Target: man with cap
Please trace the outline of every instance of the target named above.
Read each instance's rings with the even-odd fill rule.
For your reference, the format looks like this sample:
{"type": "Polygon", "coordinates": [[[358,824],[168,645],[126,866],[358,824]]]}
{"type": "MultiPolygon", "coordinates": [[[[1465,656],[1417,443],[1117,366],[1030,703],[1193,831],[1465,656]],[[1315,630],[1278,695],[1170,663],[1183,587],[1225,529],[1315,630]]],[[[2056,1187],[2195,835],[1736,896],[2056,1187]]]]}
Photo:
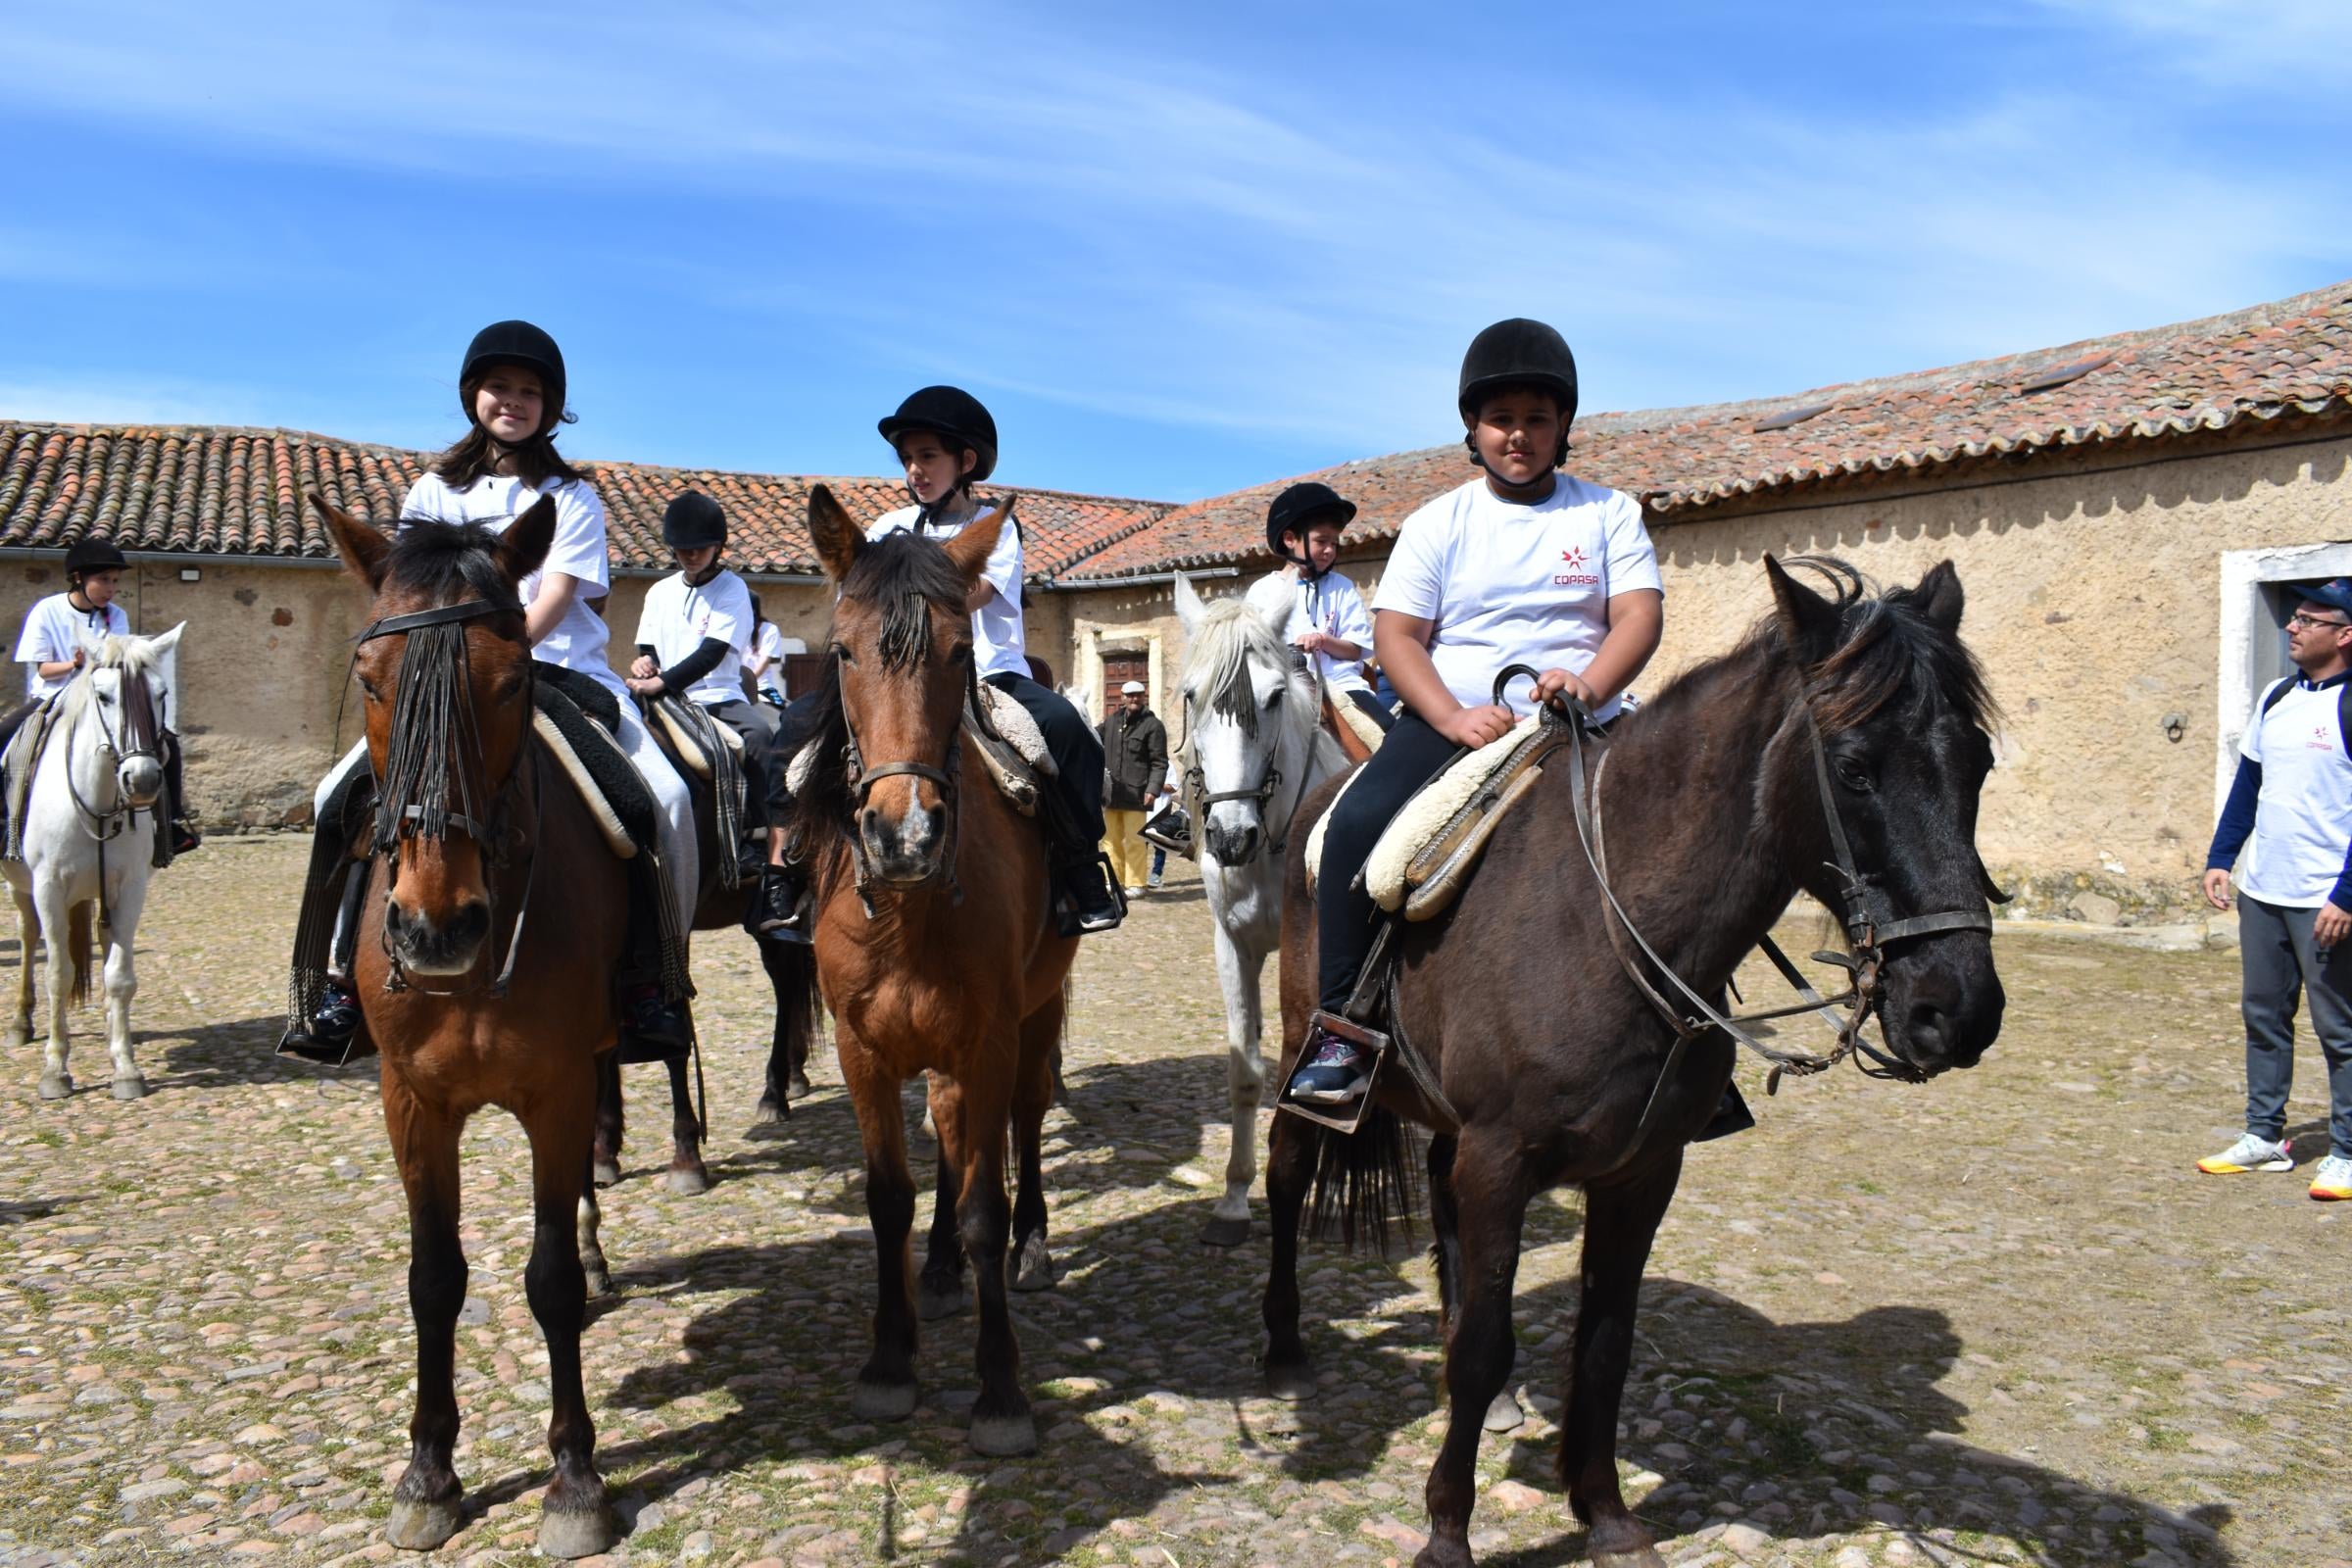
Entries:
{"type": "Polygon", "coordinates": [[[1267,515],[1266,534],[1269,550],[1287,564],[1251,586],[1247,600],[1261,613],[1281,625],[1284,639],[1313,658],[1321,677],[1336,699],[1349,702],[1385,732],[1396,722],[1392,710],[1377,699],[1362,670],[1372,652],[1373,625],[1359,591],[1346,575],[1333,569],[1343,529],[1356,514],[1356,507],[1322,482],[1304,481],[1289,486],[1274,499],[1267,515]]]}
{"type": "Polygon", "coordinates": [[[2284,623],[2289,657],[2299,673],[2266,687],[2245,729],[2238,769],[2209,851],[2201,890],[2215,909],[2230,907],[2230,867],[2236,865],[2247,1074],[2246,1131],[2230,1149],[2197,1162],[2204,1173],[2287,1172],[2295,1166],[2284,1124],[2293,1067],[2293,1026],[2299,996],[2306,998],[2328,1068],[2330,1088],[2329,1152],[2319,1161],[2309,1192],[2316,1200],[2352,1200],[2352,758],[2346,746],[2347,677],[2352,674],[2352,580],[2339,578],[2299,589],[2284,623]]]}
{"type": "MultiPolygon", "coordinates": [[[[67,591],[37,600],[24,617],[14,657],[26,666],[26,705],[0,720],[0,753],[4,753],[30,712],[65,690],[87,661],[87,650],[108,636],[130,636],[130,620],[116,599],[127,560],[111,539],[86,536],[70,547],[66,559],[67,591]]],[[[168,812],[173,828],[170,855],[185,854],[199,846],[200,838],[186,820],[179,743],[170,728],[171,714],[159,714],[168,812]]],[[[159,847],[156,864],[163,864],[170,858],[159,847]]],[[[5,811],[5,793],[0,791],[0,813],[5,811]]]]}
{"type": "Polygon", "coordinates": [[[1129,680],[1122,685],[1120,706],[1099,727],[1106,767],[1103,848],[1127,896],[1142,895],[1147,882],[1150,846],[1140,836],[1149,808],[1167,790],[1168,749],[1164,723],[1147,707],[1148,690],[1141,681],[1129,680]]]}
{"type": "Polygon", "coordinates": [[[674,498],[665,510],[662,533],[680,568],[648,589],[635,639],[637,651],[626,684],[640,699],[651,701],[672,693],[705,709],[742,736],[746,791],[743,829],[762,842],[764,869],[744,919],[752,933],[786,940],[806,940],[792,927],[799,894],[784,871],[788,800],[784,786],[784,767],[771,753],[771,732],[745,697],[740,676],[757,618],[753,598],[741,577],[718,563],[727,541],[727,520],[718,501],[691,489],[674,498]]]}

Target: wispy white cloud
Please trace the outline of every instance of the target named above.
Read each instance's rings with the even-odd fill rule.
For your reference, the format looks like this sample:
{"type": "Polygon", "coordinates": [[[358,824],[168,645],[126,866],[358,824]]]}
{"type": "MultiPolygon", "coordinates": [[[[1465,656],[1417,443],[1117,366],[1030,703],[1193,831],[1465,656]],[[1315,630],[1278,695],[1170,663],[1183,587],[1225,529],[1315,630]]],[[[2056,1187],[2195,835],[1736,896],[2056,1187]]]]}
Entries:
{"type": "Polygon", "coordinates": [[[229,425],[270,422],[269,400],[248,386],[161,378],[150,380],[108,381],[96,379],[0,380],[0,417],[41,422],[110,424],[172,424],[202,423],[229,425]]]}

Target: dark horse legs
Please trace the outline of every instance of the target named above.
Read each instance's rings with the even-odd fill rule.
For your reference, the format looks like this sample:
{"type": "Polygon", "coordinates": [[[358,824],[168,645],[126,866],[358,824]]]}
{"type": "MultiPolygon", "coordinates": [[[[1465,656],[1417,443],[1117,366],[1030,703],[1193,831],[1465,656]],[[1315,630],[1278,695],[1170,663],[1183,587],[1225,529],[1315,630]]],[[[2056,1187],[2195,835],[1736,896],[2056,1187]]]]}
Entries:
{"type": "Polygon", "coordinates": [[[1298,1248],[1305,1201],[1320,1148],[1318,1130],[1291,1115],[1275,1115],[1267,1144],[1266,1190],[1272,1246],[1268,1283],[1262,1309],[1268,1340],[1264,1367],[1268,1391],[1274,1397],[1295,1402],[1311,1398],[1315,1391],[1315,1374],[1299,1334],[1298,1248]]]}
{"type": "Polygon", "coordinates": [[[394,1492],[386,1539],[404,1549],[430,1550],[447,1541],[463,1525],[462,1487],[452,1464],[459,1420],[454,1389],[454,1331],[465,1297],[467,1272],[459,1238],[459,1125],[424,1108],[387,1066],[380,1083],[388,1132],[408,1198],[411,1232],[409,1294],[417,1338],[416,1401],[411,1425],[412,1458],[394,1492]]]}
{"type": "Polygon", "coordinates": [[[878,1272],[873,1349],[858,1377],[852,1411],[863,1419],[899,1419],[910,1414],[919,1399],[914,1365],[917,1338],[910,1247],[915,1195],[907,1158],[904,1110],[897,1084],[886,1080],[870,1054],[844,1037],[840,1058],[866,1152],[866,1200],[876,1248],[878,1272]]]}
{"type": "Polygon", "coordinates": [[[1639,1289],[1653,1240],[1678,1184],[1683,1152],[1679,1146],[1632,1179],[1587,1191],[1581,1296],[1573,1348],[1567,1405],[1562,1419],[1559,1472],[1577,1517],[1590,1527],[1590,1551],[1597,1568],[1656,1568],[1661,1563],[1648,1531],[1628,1511],[1621,1492],[1616,1463],[1617,1422],[1630,1364],[1639,1289]]]}
{"type": "MultiPolygon", "coordinates": [[[[685,1056],[665,1060],[672,1102],[672,1159],[664,1180],[669,1190],[684,1197],[706,1192],[711,1183],[700,1151],[703,1129],[695,1108],[685,1056]]],[[[625,1141],[625,1114],[620,1066],[615,1052],[599,1057],[597,1095],[594,1117],[593,1178],[597,1186],[613,1186],[621,1179],[618,1157],[625,1141]]]]}
{"type": "MultiPolygon", "coordinates": [[[[1453,1188],[1453,1169],[1457,1144],[1451,1137],[1436,1136],[1430,1143],[1427,1158],[1434,1242],[1431,1252],[1440,1293],[1442,1329],[1450,1325],[1452,1311],[1461,1290],[1461,1250],[1458,1234],[1458,1204],[1453,1188]]],[[[1508,1386],[1510,1365],[1504,1365],[1504,1386],[1484,1417],[1485,1431],[1511,1432],[1524,1423],[1525,1415],[1508,1386]]],[[[1515,1361],[1515,1338],[1511,1344],[1515,1361]]]]}
{"type": "MultiPolygon", "coordinates": [[[[961,1085],[961,1136],[953,1152],[960,1169],[957,1226],[973,1274],[979,1312],[976,1358],[981,1387],[968,1433],[976,1451],[994,1456],[1030,1453],[1038,1446],[1035,1423],[1018,1376],[1019,1348],[1011,1327],[1006,1292],[1011,1214],[1004,1170],[1010,1085],[961,1085]]],[[[952,1151],[943,1135],[942,1157],[952,1151]]]]}
{"type": "Polygon", "coordinates": [[[534,1199],[533,1248],[525,1272],[526,1297],[549,1350],[552,1408],[548,1436],[556,1472],[545,1495],[539,1546],[545,1555],[566,1559],[604,1552],[615,1539],[605,1488],[594,1462],[595,1434],[584,1394],[580,1347],[587,1292],[577,1229],[585,1186],[592,1107],[586,1083],[576,1098],[533,1103],[525,1123],[533,1153],[534,1199]]]}
{"type": "Polygon", "coordinates": [[[936,1137],[936,1178],[934,1213],[918,1289],[918,1311],[922,1321],[933,1321],[962,1312],[970,1303],[963,1277],[964,1257],[956,1220],[960,1168],[957,1155],[963,1133],[961,1094],[951,1081],[932,1073],[929,1077],[929,1107],[936,1137]]]}
{"type": "Polygon", "coordinates": [[[1476,1492],[1475,1459],[1488,1411],[1508,1378],[1515,1355],[1511,1319],[1512,1296],[1528,1195],[1508,1132],[1484,1136],[1474,1127],[1457,1143],[1442,1201],[1453,1211],[1458,1295],[1452,1304],[1446,1339],[1445,1373],[1448,1398],[1448,1426],[1425,1490],[1432,1524],[1431,1539],[1416,1558],[1417,1568],[1469,1568],[1468,1523],[1476,1492]]]}

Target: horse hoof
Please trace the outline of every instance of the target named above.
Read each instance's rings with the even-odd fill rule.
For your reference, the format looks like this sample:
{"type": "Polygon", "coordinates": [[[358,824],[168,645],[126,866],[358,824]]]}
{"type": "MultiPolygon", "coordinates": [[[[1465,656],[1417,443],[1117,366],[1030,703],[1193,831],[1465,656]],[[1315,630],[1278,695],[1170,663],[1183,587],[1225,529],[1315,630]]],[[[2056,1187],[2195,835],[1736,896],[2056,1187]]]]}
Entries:
{"type": "Polygon", "coordinates": [[[1318,1389],[1311,1366],[1303,1364],[1285,1366],[1268,1365],[1265,1373],[1267,1393],[1272,1398],[1294,1403],[1309,1401],[1315,1397],[1318,1389]]]}
{"type": "Polygon", "coordinates": [[[616,1159],[599,1157],[592,1160],[592,1181],[597,1188],[608,1188],[617,1185],[622,1178],[616,1159]]]}
{"type": "Polygon", "coordinates": [[[1515,1431],[1527,1422],[1527,1414],[1513,1391],[1507,1388],[1494,1396],[1483,1418],[1482,1425],[1485,1431],[1497,1434],[1515,1431]]]}
{"type": "Polygon", "coordinates": [[[565,1560],[599,1554],[609,1549],[616,1540],[610,1509],[600,1507],[584,1510],[545,1511],[538,1539],[538,1549],[546,1556],[565,1560]]]}
{"type": "Polygon", "coordinates": [[[861,1419],[884,1420],[901,1420],[911,1414],[919,1401],[919,1388],[912,1380],[904,1384],[874,1383],[859,1379],[855,1388],[852,1403],[853,1414],[861,1419]]]}
{"type": "Polygon", "coordinates": [[[39,1082],[39,1098],[49,1101],[65,1100],[74,1094],[74,1084],[70,1074],[65,1073],[43,1074],[39,1082]]]}
{"type": "Polygon", "coordinates": [[[665,1187],[671,1194],[681,1196],[695,1196],[707,1192],[711,1184],[707,1171],[699,1166],[691,1167],[673,1167],[665,1175],[665,1187]]]}
{"type": "Polygon", "coordinates": [[[1241,1245],[1249,1239],[1250,1232],[1250,1222],[1247,1217],[1237,1218],[1214,1216],[1203,1226],[1200,1239],[1201,1245],[1222,1249],[1230,1249],[1241,1245]]]}
{"type": "Polygon", "coordinates": [[[796,1101],[809,1097],[813,1092],[813,1086],[804,1072],[795,1071],[790,1077],[787,1087],[787,1101],[796,1101]]]}
{"type": "Polygon", "coordinates": [[[134,1101],[145,1098],[150,1089],[142,1075],[114,1078],[112,1085],[112,1097],[119,1101],[134,1101]]]}
{"type": "Polygon", "coordinates": [[[951,1289],[936,1289],[926,1283],[918,1286],[917,1307],[920,1320],[929,1322],[959,1314],[969,1307],[969,1296],[962,1282],[958,1279],[951,1289]]]}
{"type": "Polygon", "coordinates": [[[608,1267],[600,1264],[593,1266],[584,1266],[583,1271],[585,1296],[591,1299],[605,1298],[613,1294],[612,1280],[608,1267]]]}
{"type": "Polygon", "coordinates": [[[757,1107],[747,1136],[756,1136],[763,1130],[780,1125],[787,1119],[784,1109],[771,1095],[763,1094],[757,1107]]]}
{"type": "Polygon", "coordinates": [[[1016,1292],[1033,1293],[1053,1289],[1056,1282],[1056,1277],[1045,1236],[1039,1233],[1020,1248],[1010,1289],[1016,1292]]]}
{"type": "Polygon", "coordinates": [[[998,1416],[974,1416],[969,1432],[969,1440],[974,1450],[986,1456],[1008,1457],[1034,1453],[1039,1446],[1035,1421],[1027,1411],[1015,1415],[998,1416]]]}
{"type": "Polygon", "coordinates": [[[396,1547],[407,1550],[431,1550],[440,1546],[456,1534],[465,1520],[460,1500],[420,1501],[395,1497],[385,1527],[386,1540],[396,1547]]]}

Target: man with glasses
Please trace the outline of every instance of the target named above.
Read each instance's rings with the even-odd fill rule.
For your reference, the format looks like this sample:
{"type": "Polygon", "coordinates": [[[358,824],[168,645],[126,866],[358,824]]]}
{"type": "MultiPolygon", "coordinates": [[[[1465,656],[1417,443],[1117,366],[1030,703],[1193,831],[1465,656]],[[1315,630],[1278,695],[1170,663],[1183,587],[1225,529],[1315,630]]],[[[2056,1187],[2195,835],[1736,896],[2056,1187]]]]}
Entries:
{"type": "Polygon", "coordinates": [[[2242,979],[2241,1007],[2247,1038],[2247,1131],[2230,1149],[2197,1163],[2206,1174],[2292,1171],[2295,1161],[2284,1134],[2298,993],[2307,997],[2330,1082],[2330,1149],[2317,1168],[2309,1195],[2319,1200],[2352,1200],[2352,760],[2346,753],[2344,710],[2346,676],[2352,673],[2352,578],[2302,588],[2297,608],[2285,622],[2289,656],[2301,673],[2266,689],[2242,740],[2240,764],[2209,852],[2202,892],[2217,910],[2230,907],[2230,866],[2237,863],[2242,979]]]}

